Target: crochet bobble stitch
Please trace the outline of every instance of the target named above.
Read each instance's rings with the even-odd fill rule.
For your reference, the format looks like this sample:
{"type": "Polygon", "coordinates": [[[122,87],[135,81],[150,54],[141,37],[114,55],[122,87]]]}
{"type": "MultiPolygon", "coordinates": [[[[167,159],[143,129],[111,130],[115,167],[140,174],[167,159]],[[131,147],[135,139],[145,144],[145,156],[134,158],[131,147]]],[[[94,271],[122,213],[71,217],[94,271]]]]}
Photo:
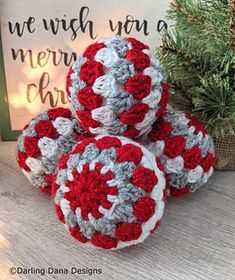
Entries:
{"type": "Polygon", "coordinates": [[[191,192],[193,192],[206,183],[213,172],[213,167],[215,163],[215,153],[213,141],[210,135],[208,135],[204,126],[197,118],[189,114],[169,110],[163,117],[154,124],[151,132],[146,136],[142,136],[142,141],[145,142],[147,148],[151,151],[158,157],[160,157],[166,173],[169,186],[169,194],[173,196],[182,195],[191,192]]]}
{"type": "Polygon", "coordinates": [[[102,39],[86,48],[85,52],[77,60],[68,73],[66,87],[70,102],[71,110],[77,118],[81,127],[93,134],[98,134],[123,135],[127,137],[135,138],[150,131],[152,125],[156,119],[162,115],[166,106],[169,95],[169,87],[163,70],[160,65],[159,61],[149,52],[149,47],[133,38],[125,38],[115,37],[111,39],[102,39]]]}
{"type": "Polygon", "coordinates": [[[17,161],[24,174],[34,186],[44,193],[51,194],[51,186],[57,172],[57,164],[61,156],[71,151],[73,146],[79,141],[87,137],[86,132],[77,125],[77,121],[72,117],[69,109],[61,108],[54,108],[40,114],[27,125],[24,127],[23,131],[18,140],[17,149],[17,161]]]}
{"type": "Polygon", "coordinates": [[[105,249],[117,249],[143,242],[159,225],[163,214],[166,197],[166,193],[165,189],[166,183],[162,172],[158,167],[154,155],[141,145],[124,137],[106,136],[103,135],[86,139],[77,144],[69,154],[63,156],[59,162],[56,183],[54,184],[55,202],[55,209],[59,220],[64,223],[72,236],[83,243],[89,242],[95,246],[105,249]]]}

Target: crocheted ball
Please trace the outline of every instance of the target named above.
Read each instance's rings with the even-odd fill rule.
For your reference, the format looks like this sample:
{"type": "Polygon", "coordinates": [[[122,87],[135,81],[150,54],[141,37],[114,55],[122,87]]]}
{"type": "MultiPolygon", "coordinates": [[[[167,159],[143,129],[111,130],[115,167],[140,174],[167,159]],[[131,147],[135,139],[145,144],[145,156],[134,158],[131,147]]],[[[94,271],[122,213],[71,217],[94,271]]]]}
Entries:
{"type": "Polygon", "coordinates": [[[18,140],[17,150],[17,161],[24,174],[36,188],[43,192],[50,194],[51,192],[51,185],[57,172],[57,165],[58,161],[63,154],[70,152],[77,141],[82,140],[86,137],[86,132],[77,125],[77,121],[71,116],[71,112],[69,109],[61,108],[54,108],[40,114],[27,125],[24,127],[23,131],[18,140]]]}
{"type": "Polygon", "coordinates": [[[116,249],[121,248],[142,242],[157,228],[160,223],[163,214],[165,203],[165,179],[156,162],[153,154],[149,152],[146,148],[135,142],[124,137],[98,136],[95,138],[88,138],[76,145],[72,152],[62,157],[59,163],[59,170],[56,181],[58,188],[55,197],[55,208],[59,220],[65,223],[71,235],[79,241],[83,243],[89,242],[95,246],[105,249],[116,249]]]}
{"type": "Polygon", "coordinates": [[[69,71],[67,78],[67,92],[69,96],[70,104],[72,112],[77,116],[80,126],[87,130],[93,134],[123,135],[129,137],[136,137],[151,130],[151,127],[156,118],[162,115],[167,103],[169,95],[169,87],[164,72],[155,56],[149,52],[149,47],[133,38],[125,38],[115,37],[111,39],[102,39],[86,48],[85,52],[78,59],[69,71]]]}
{"type": "Polygon", "coordinates": [[[186,194],[190,192],[193,192],[206,183],[213,172],[213,167],[215,163],[215,153],[213,141],[211,137],[207,132],[204,125],[194,116],[186,113],[173,111],[168,110],[164,117],[163,117],[155,123],[151,132],[141,140],[145,142],[147,148],[160,158],[167,176],[167,181],[169,185],[169,195],[176,196],[186,194]]]}

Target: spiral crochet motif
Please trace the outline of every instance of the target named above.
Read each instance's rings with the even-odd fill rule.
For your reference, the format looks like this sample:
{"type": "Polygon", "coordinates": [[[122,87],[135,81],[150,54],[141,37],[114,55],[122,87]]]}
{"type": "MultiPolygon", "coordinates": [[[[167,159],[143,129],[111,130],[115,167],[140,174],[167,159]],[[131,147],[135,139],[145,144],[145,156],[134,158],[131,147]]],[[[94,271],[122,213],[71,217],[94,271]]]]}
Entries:
{"type": "Polygon", "coordinates": [[[167,104],[169,93],[168,94],[169,87],[163,70],[160,65],[159,61],[149,52],[149,47],[133,38],[125,38],[115,37],[111,39],[103,39],[87,47],[84,53],[77,60],[68,73],[66,87],[70,102],[71,110],[76,116],[81,127],[93,134],[98,134],[123,135],[129,137],[137,137],[150,131],[152,125],[156,119],[162,115],[167,104]]]}
{"type": "Polygon", "coordinates": [[[86,139],[77,144],[69,154],[63,156],[59,162],[59,169],[54,186],[55,198],[55,207],[58,218],[65,224],[72,236],[81,242],[85,243],[89,241],[95,246],[105,249],[116,249],[121,248],[139,243],[145,240],[149,234],[153,232],[159,225],[163,214],[165,204],[166,194],[165,190],[166,184],[163,173],[158,167],[154,155],[141,145],[124,137],[108,136],[103,135],[86,139]]]}
{"type": "Polygon", "coordinates": [[[57,172],[57,163],[62,155],[71,151],[74,145],[79,141],[87,137],[87,135],[82,128],[77,125],[77,121],[72,117],[69,109],[62,108],[58,108],[52,109],[40,114],[27,125],[24,129],[18,140],[17,149],[17,161],[22,170],[22,171],[32,184],[41,191],[50,194],[51,192],[51,186],[57,172]]]}
{"type": "Polygon", "coordinates": [[[145,144],[147,148],[160,158],[167,176],[167,180],[169,185],[170,195],[175,196],[186,194],[196,190],[207,182],[213,172],[213,167],[215,163],[215,153],[213,141],[210,135],[206,131],[204,126],[196,117],[189,114],[169,110],[163,117],[154,124],[152,130],[149,134],[142,137],[142,140],[145,144]]]}

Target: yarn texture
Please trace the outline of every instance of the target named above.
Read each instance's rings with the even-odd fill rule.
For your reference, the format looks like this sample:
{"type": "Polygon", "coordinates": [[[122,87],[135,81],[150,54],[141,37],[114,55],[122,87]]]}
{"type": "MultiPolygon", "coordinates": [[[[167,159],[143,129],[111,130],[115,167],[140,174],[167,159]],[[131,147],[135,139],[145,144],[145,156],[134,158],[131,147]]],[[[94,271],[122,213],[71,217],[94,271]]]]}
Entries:
{"type": "Polygon", "coordinates": [[[76,119],[73,118],[69,109],[59,107],[57,108],[48,110],[40,114],[27,125],[24,128],[22,133],[18,139],[17,150],[17,161],[24,174],[34,186],[44,193],[51,194],[51,186],[57,172],[57,164],[61,156],[71,151],[74,145],[79,141],[87,137],[87,135],[82,128],[78,126],[76,119]]]}
{"type": "Polygon", "coordinates": [[[156,157],[160,157],[163,166],[167,177],[167,182],[169,186],[169,194],[172,196],[177,196],[193,192],[205,184],[213,173],[213,167],[215,163],[215,153],[213,141],[211,137],[207,132],[204,125],[193,115],[181,112],[174,111],[170,109],[166,111],[166,114],[154,124],[152,130],[148,135],[144,135],[141,139],[149,150],[154,153],[156,157]]]}
{"type": "Polygon", "coordinates": [[[169,86],[167,82],[165,74],[158,61],[150,51],[148,46],[133,38],[125,38],[115,37],[111,39],[102,39],[86,48],[85,52],[80,56],[70,70],[67,76],[67,83],[66,87],[70,102],[71,110],[77,118],[80,126],[94,135],[99,134],[122,135],[128,137],[137,137],[150,131],[152,125],[156,119],[162,115],[166,106],[169,96],[169,86]]]}
{"type": "Polygon", "coordinates": [[[144,146],[138,143],[121,136],[109,136],[104,135],[85,139],[76,145],[72,151],[61,158],[58,165],[59,169],[53,190],[55,194],[55,209],[59,220],[64,223],[72,236],[82,243],[89,243],[100,248],[107,249],[117,249],[143,242],[159,225],[163,215],[166,198],[166,182],[162,171],[160,170],[153,154],[147,150],[144,146]]]}
{"type": "Polygon", "coordinates": [[[70,234],[79,242],[107,250],[113,250],[135,245],[142,242],[159,227],[164,211],[167,196],[178,196],[194,192],[206,183],[212,174],[216,156],[213,141],[202,123],[194,116],[187,113],[175,111],[167,105],[169,97],[169,85],[159,61],[150,51],[148,46],[133,38],[114,37],[110,39],[102,39],[87,47],[70,69],[66,79],[66,89],[71,109],[61,108],[49,109],[32,120],[24,128],[17,145],[17,161],[23,173],[37,189],[53,196],[55,211],[59,220],[64,224],[70,234]]]}

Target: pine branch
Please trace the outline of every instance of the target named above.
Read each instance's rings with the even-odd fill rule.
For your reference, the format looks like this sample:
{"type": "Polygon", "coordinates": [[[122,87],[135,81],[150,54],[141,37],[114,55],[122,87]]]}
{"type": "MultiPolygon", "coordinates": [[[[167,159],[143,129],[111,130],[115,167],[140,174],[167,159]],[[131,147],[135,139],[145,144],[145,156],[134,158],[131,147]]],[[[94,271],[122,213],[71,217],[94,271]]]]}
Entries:
{"type": "Polygon", "coordinates": [[[165,31],[163,38],[163,46],[157,49],[157,53],[167,72],[174,87],[177,87],[185,90],[192,86],[196,86],[199,81],[198,75],[198,71],[200,71],[201,67],[191,60],[189,56],[187,56],[183,51],[182,53],[179,46],[180,42],[180,39],[178,35],[165,31]]]}
{"type": "MultiPolygon", "coordinates": [[[[176,21],[176,25],[178,18],[184,16],[192,23],[199,26],[200,28],[209,32],[212,32],[218,36],[220,36],[225,40],[227,40],[227,36],[226,28],[228,19],[227,18],[225,12],[228,6],[222,1],[215,0],[211,1],[209,0],[205,1],[191,0],[175,0],[171,5],[171,9],[168,13],[168,18],[173,20],[177,19],[176,21]]],[[[233,1],[235,0],[230,0],[233,1]]]]}
{"type": "Polygon", "coordinates": [[[219,136],[229,134],[235,134],[235,56],[234,52],[235,40],[235,18],[234,14],[235,0],[174,0],[172,7],[169,13],[169,18],[175,22],[175,30],[162,33],[163,46],[158,50],[158,54],[172,84],[172,89],[175,94],[173,97],[179,105],[188,107],[204,121],[212,135],[219,136]]]}
{"type": "Polygon", "coordinates": [[[229,78],[223,78],[218,74],[205,78],[201,78],[201,85],[197,87],[190,89],[192,100],[194,107],[194,112],[202,119],[206,122],[209,130],[214,136],[223,135],[227,133],[231,134],[235,134],[235,92],[231,91],[229,78]]]}
{"type": "Polygon", "coordinates": [[[205,71],[212,68],[216,69],[220,67],[220,71],[228,69],[230,64],[233,59],[234,53],[228,41],[227,25],[225,25],[223,33],[216,32],[215,26],[212,28],[206,28],[207,23],[204,19],[206,18],[214,23],[216,21],[220,23],[225,21],[226,17],[225,8],[224,11],[223,16],[217,12],[214,14],[215,9],[208,2],[206,8],[199,1],[191,0],[188,1],[184,0],[175,0],[176,7],[169,12],[171,19],[176,21],[176,28],[177,32],[182,34],[181,39],[181,44],[177,47],[182,49],[180,50],[185,53],[190,57],[194,59],[196,63],[201,65],[205,71]],[[195,12],[195,15],[190,15],[195,12]],[[202,17],[198,14],[204,15],[202,17]]]}

